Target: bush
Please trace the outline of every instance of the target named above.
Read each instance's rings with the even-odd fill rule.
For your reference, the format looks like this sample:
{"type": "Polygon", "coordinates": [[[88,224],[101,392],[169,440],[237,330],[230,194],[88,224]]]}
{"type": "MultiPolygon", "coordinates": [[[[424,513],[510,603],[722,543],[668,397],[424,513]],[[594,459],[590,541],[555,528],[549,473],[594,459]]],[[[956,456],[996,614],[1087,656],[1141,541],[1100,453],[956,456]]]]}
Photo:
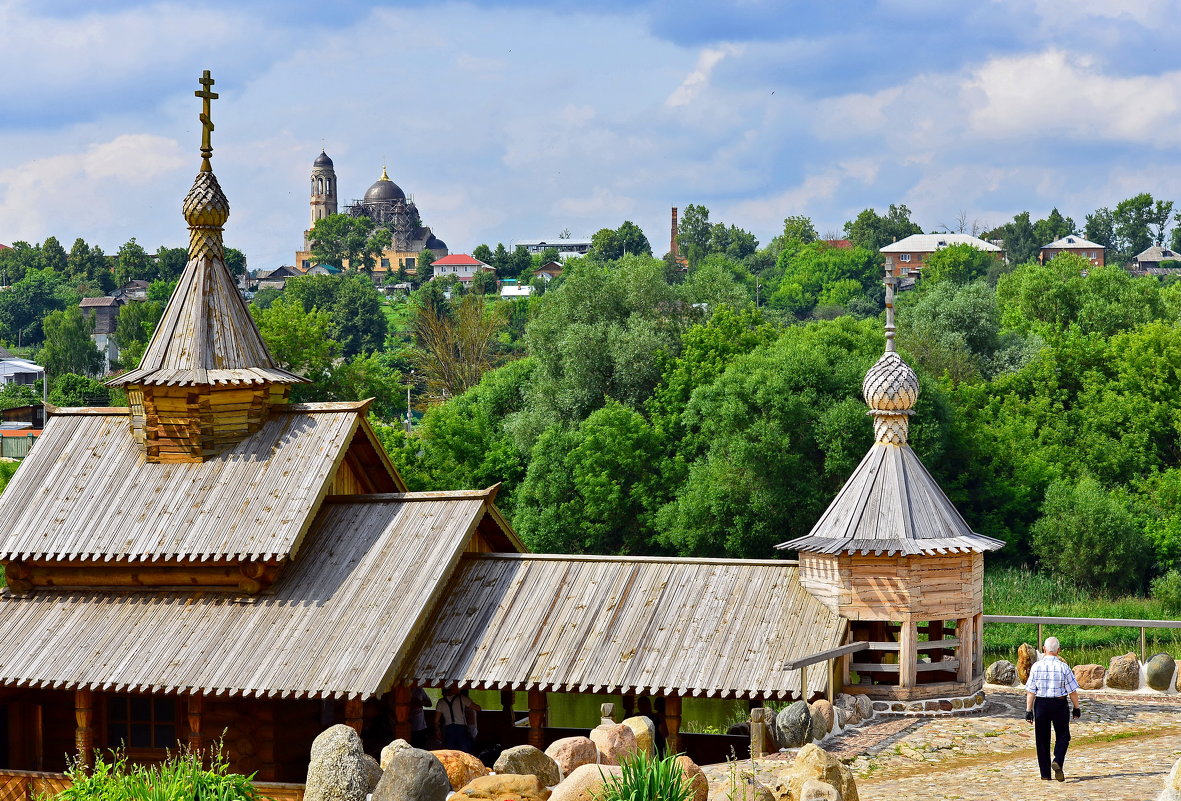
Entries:
{"type": "Polygon", "coordinates": [[[229,772],[227,763],[219,744],[210,747],[208,753],[185,750],[171,755],[161,764],[149,766],[128,764],[124,753],[110,752],[110,762],[97,750],[93,767],[88,771],[76,762],[66,772],[73,785],[52,797],[53,801],[204,801],[262,801],[263,797],[253,785],[253,777],[229,772]],[[209,763],[208,770],[204,766],[204,759],[207,755],[209,763]]]}
{"type": "Polygon", "coordinates": [[[693,794],[691,782],[676,761],[676,755],[669,755],[662,758],[652,758],[642,751],[637,751],[632,755],[621,760],[621,774],[608,777],[601,789],[593,794],[594,801],[687,801],[693,794]]]}
{"type": "Polygon", "coordinates": [[[1148,555],[1142,532],[1136,524],[1123,493],[1106,491],[1093,477],[1084,476],[1076,482],[1065,480],[1056,481],[1047,489],[1041,517],[1032,528],[1033,547],[1039,559],[1057,575],[1081,586],[1111,592],[1143,589],[1143,574],[1148,555]]]}
{"type": "Polygon", "coordinates": [[[1151,584],[1151,593],[1153,598],[1159,601],[1169,610],[1174,612],[1181,611],[1181,571],[1174,569],[1154,579],[1151,584]]]}

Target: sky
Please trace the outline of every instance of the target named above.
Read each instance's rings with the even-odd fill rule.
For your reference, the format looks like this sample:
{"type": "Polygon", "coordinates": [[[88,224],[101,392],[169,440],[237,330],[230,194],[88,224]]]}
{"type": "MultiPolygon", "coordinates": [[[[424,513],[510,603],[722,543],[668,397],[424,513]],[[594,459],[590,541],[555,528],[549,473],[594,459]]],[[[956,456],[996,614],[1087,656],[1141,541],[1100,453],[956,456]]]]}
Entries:
{"type": "Polygon", "coordinates": [[[71,0],[0,0],[0,244],[56,237],[67,247],[79,236],[111,253],[132,236],[149,250],[188,243],[179,205],[199,166],[198,78],[204,68],[214,73],[214,168],[232,206],[225,241],[246,253],[252,270],[291,264],[308,222],[309,170],[322,145],[335,162],[341,200],[359,198],[387,164],[390,176],[417,202],[423,221],[457,253],[488,243],[555,237],[564,228],[581,237],[631,219],[645,230],[658,256],[668,249],[670,207],[704,203],[712,220],[748,228],[765,244],[789,215],[808,215],[822,234],[835,234],[862,209],[904,202],[925,231],[956,225],[959,217],[991,228],[1028,209],[1036,220],[1056,207],[1082,226],[1086,213],[1143,191],[1181,202],[1181,19],[1175,0],[842,0],[838,2],[667,0],[395,2],[348,0],[209,0],[201,3],[71,0]]]}

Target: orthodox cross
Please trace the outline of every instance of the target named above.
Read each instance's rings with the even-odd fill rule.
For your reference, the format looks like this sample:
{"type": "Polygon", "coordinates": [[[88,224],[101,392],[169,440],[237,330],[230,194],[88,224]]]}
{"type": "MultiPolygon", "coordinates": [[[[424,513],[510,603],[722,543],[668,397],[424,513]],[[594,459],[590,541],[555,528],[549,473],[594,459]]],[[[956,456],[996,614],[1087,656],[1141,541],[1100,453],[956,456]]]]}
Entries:
{"type": "Polygon", "coordinates": [[[201,153],[203,158],[201,172],[211,171],[210,159],[212,155],[211,133],[214,129],[210,114],[211,108],[211,100],[219,98],[219,94],[209,91],[215,82],[211,77],[209,70],[204,70],[199,82],[203,88],[194,92],[195,96],[203,99],[203,110],[199,118],[203,127],[201,153]]]}
{"type": "Polygon", "coordinates": [[[887,258],[885,269],[885,300],[886,322],[885,326],[886,344],[886,351],[891,352],[895,351],[894,291],[896,279],[893,273],[892,259],[887,258]]]}

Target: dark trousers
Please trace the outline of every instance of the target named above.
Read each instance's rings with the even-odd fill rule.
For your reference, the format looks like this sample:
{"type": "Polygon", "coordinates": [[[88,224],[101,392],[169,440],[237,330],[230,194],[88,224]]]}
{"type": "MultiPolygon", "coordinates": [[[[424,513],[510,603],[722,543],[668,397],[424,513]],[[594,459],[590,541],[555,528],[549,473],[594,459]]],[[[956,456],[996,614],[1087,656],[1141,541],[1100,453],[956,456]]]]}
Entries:
{"type": "Polygon", "coordinates": [[[1051,778],[1051,758],[1050,753],[1051,725],[1054,729],[1055,743],[1053,759],[1063,766],[1070,739],[1069,723],[1070,719],[1070,706],[1068,697],[1048,698],[1037,697],[1034,702],[1034,724],[1036,748],[1041,778],[1051,778]]]}

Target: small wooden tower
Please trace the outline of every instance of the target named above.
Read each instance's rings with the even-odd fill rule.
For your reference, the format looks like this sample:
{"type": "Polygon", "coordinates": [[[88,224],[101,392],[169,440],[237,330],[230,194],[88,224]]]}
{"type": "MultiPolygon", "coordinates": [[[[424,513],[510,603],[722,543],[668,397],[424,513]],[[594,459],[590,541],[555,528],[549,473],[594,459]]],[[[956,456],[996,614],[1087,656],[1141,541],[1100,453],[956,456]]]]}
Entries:
{"type": "MultiPolygon", "coordinates": [[[[867,641],[870,647],[846,659],[845,690],[884,700],[906,702],[918,699],[942,699],[950,710],[954,701],[975,694],[983,685],[981,647],[983,552],[1001,548],[1004,542],[974,533],[908,444],[908,421],[919,395],[919,378],[894,349],[893,276],[887,275],[886,350],[863,380],[863,394],[874,420],[875,443],[809,534],[776,547],[799,551],[801,583],[814,597],[850,622],[850,642],[867,641]]],[[[899,712],[925,707],[900,704],[899,712]]]]}
{"type": "Polygon", "coordinates": [[[206,70],[197,96],[204,98],[202,161],[200,170],[182,206],[191,233],[187,265],[137,368],[107,383],[127,389],[132,434],[143,449],[148,462],[202,462],[259,430],[274,405],[286,403],[290,386],[307,380],[278,367],[269,353],[225,263],[222,232],[229,215],[229,204],[211,168],[209,101],[218,96],[208,90],[213,82],[206,70]]]}

